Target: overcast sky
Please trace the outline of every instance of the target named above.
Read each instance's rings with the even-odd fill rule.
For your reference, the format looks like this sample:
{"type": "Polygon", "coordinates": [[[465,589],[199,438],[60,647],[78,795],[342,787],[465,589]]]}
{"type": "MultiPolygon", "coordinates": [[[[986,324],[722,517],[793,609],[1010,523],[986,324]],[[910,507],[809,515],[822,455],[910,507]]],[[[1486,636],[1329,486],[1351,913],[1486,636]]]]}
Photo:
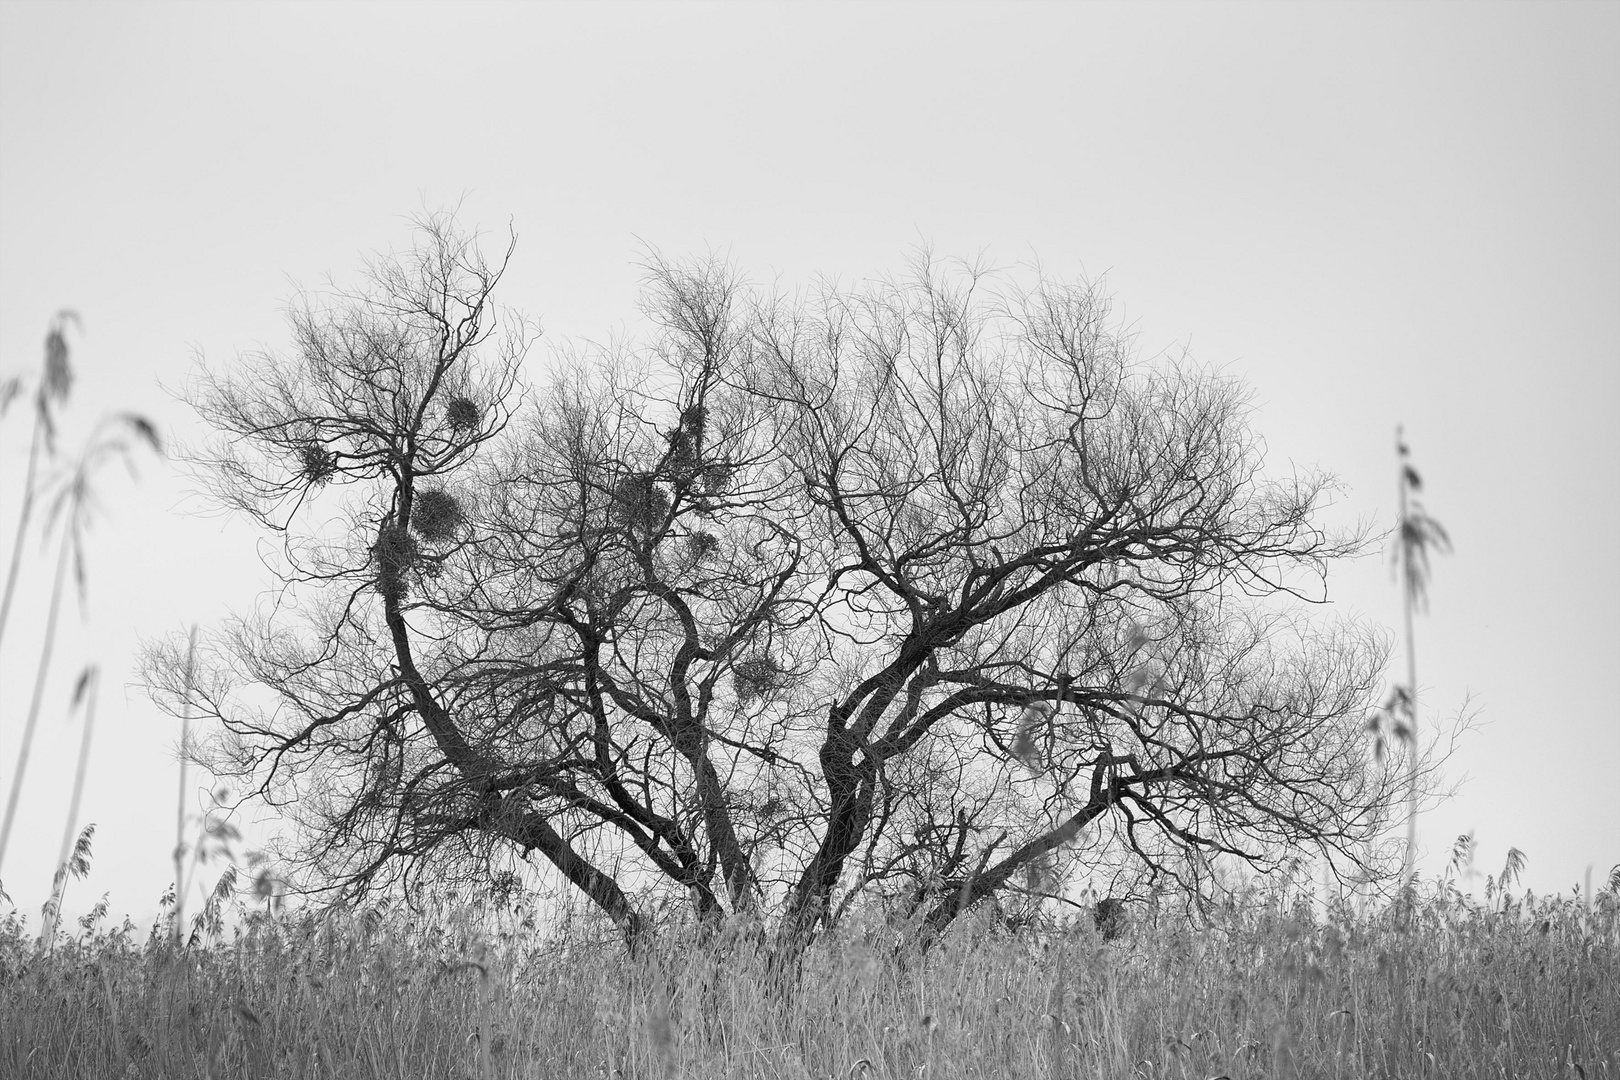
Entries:
{"type": "MultiPolygon", "coordinates": [[[[186,409],[165,394],[199,357],[211,365],[287,341],[282,311],[298,286],[353,273],[364,253],[406,244],[411,214],[459,204],[462,223],[521,238],[500,299],[541,320],[552,344],[633,327],[642,253],[724,253],[755,280],[857,279],[900,269],[917,244],[1010,266],[1038,258],[1051,275],[1105,279],[1145,358],[1180,350],[1247,381],[1273,469],[1320,465],[1346,483],[1336,516],[1394,524],[1396,424],[1405,423],[1433,512],[1456,545],[1434,568],[1431,613],[1416,626],[1425,721],[1478,712],[1449,767],[1461,793],[1422,821],[1426,873],[1437,873],[1454,836],[1472,830],[1493,873],[1511,844],[1528,854],[1526,884],[1551,892],[1620,863],[1620,627],[1620,4],[1071,5],[86,4],[0,3],[0,376],[36,369],[46,324],[59,307],[80,311],[74,415],[137,408],[183,438],[199,433],[186,409]]],[[[67,625],[3,880],[20,907],[38,912],[60,840],[77,730],[64,720],[72,672],[92,656],[108,671],[83,818],[99,825],[94,874],[68,901],[72,910],[111,890],[113,911],[149,918],[171,874],[177,730],[130,683],[134,641],[253,605],[264,581],[249,530],[200,513],[169,465],[146,460],[138,484],[112,473],[90,561],[90,632],[67,625]]],[[[43,613],[48,561],[31,545],[24,594],[0,656],[0,793],[10,784],[43,613]]],[[[1386,561],[1375,555],[1333,579],[1337,609],[1396,628],[1400,607],[1386,561]]],[[[0,533],[10,545],[26,449],[26,412],[14,407],[0,427],[0,533]]]]}

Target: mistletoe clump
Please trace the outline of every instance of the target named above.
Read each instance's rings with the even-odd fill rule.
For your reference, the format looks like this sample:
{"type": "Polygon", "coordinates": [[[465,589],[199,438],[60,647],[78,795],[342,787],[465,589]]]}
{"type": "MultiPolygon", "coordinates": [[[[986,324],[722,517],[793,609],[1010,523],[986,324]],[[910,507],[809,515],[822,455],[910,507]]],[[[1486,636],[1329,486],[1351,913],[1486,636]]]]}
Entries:
{"type": "Polygon", "coordinates": [[[445,404],[445,420],[453,430],[461,434],[472,431],[478,427],[482,419],[482,413],[477,404],[466,396],[453,396],[445,404]]]}
{"type": "Polygon", "coordinates": [[[384,521],[372,552],[378,568],[377,587],[382,595],[397,602],[405,596],[407,589],[407,575],[418,561],[420,553],[416,543],[407,530],[390,520],[384,521]]]}
{"type": "Polygon", "coordinates": [[[651,474],[635,473],[621,478],[614,491],[614,513],[621,524],[650,533],[660,525],[668,512],[670,505],[668,497],[655,482],[651,474]]]}
{"type": "Polygon", "coordinates": [[[298,474],[309,486],[319,486],[328,481],[337,468],[335,455],[318,442],[310,441],[302,444],[297,448],[298,474]]]}
{"type": "Polygon", "coordinates": [[[733,667],[732,673],[734,684],[739,700],[746,702],[767,696],[787,684],[787,670],[773,657],[768,654],[762,653],[739,660],[733,667]]]}
{"type": "Polygon", "coordinates": [[[430,542],[437,543],[450,539],[465,520],[465,512],[459,500],[453,495],[442,489],[426,489],[417,494],[412,514],[412,527],[424,539],[430,542]]]}
{"type": "Polygon", "coordinates": [[[719,539],[713,534],[702,530],[689,535],[688,540],[694,561],[700,562],[712,556],[718,551],[720,544],[719,539]]]}

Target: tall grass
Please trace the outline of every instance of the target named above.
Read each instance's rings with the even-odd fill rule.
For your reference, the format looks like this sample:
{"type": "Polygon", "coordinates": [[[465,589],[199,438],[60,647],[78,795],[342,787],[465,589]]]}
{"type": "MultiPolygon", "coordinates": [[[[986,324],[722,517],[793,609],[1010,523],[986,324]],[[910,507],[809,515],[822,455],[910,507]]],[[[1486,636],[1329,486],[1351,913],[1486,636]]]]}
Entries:
{"type": "MultiPolygon", "coordinates": [[[[0,596],[0,640],[8,625],[37,498],[49,498],[41,539],[58,529],[55,564],[42,633],[36,637],[39,653],[14,769],[3,785],[8,789],[0,825],[0,872],[18,813],[33,742],[53,667],[58,627],[70,565],[82,616],[88,611],[85,543],[96,516],[99,473],[110,463],[121,462],[134,475],[135,450],[143,446],[161,456],[163,442],[154,424],[139,414],[124,412],[106,415],[93,427],[80,452],[64,462],[58,460],[57,435],[74,379],[66,331],[80,321],[72,311],[61,311],[51,322],[45,341],[44,356],[33,394],[34,416],[14,542],[8,555],[4,589],[0,596]]],[[[76,816],[88,766],[94,719],[94,693],[86,717],[66,834],[71,838],[77,828],[76,816]]],[[[0,421],[10,403],[24,393],[25,379],[15,376],[0,380],[0,421]]],[[[81,671],[74,693],[74,708],[98,677],[95,663],[87,663],[81,671]]]]}
{"type": "Polygon", "coordinates": [[[812,948],[793,987],[775,978],[758,936],[736,924],[705,941],[673,931],[651,953],[633,958],[583,924],[541,935],[470,906],[414,915],[379,910],[244,919],[232,939],[197,948],[176,948],[161,924],[143,938],[130,924],[109,931],[88,917],[80,935],[45,951],[14,916],[0,925],[0,1074],[9,1077],[629,1077],[1153,1078],[1164,1077],[1620,1077],[1620,909],[1613,880],[1590,908],[1575,899],[1496,896],[1488,906],[1436,887],[1415,907],[1416,933],[1402,932],[1392,909],[1360,913],[1343,903],[1321,915],[1281,894],[1248,896],[1195,928],[1179,917],[1139,914],[1126,936],[1106,943],[1088,925],[1011,936],[970,917],[926,953],[904,944],[889,925],[854,925],[812,948]]]}

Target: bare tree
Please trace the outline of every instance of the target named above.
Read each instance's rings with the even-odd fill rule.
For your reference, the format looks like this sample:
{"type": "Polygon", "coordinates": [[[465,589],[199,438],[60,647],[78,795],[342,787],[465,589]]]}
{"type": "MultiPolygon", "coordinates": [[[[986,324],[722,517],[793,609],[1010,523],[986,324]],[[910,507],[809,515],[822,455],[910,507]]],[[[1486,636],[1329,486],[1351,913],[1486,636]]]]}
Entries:
{"type": "MultiPolygon", "coordinates": [[[[1017,890],[1054,895],[1074,861],[1111,860],[1151,880],[1207,888],[1209,859],[1237,858],[1263,870],[1309,846],[1362,870],[1405,776],[1366,752],[1363,727],[1388,649],[1372,632],[1307,620],[1331,564],[1364,544],[1316,524],[1331,480],[1311,473],[1266,480],[1239,385],[1185,364],[1136,362],[1095,290],[1041,281],[1024,293],[922,261],[905,280],[793,297],[759,297],[718,264],[650,261],[644,310],[657,329],[648,345],[561,352],[549,381],[520,400],[518,374],[530,340],[520,324],[499,325],[489,296],[501,277],[444,218],[432,218],[411,254],[373,263],[367,288],[301,304],[293,316],[295,351],[199,378],[191,398],[224,439],[198,461],[220,497],[280,538],[281,595],[202,647],[190,705],[218,722],[213,767],[243,775],[300,821],[309,880],[358,891],[415,875],[488,870],[499,860],[537,853],[635,939],[671,901],[706,919],[737,911],[774,917],[790,953],[863,896],[904,897],[936,931],[978,901],[1017,890]]],[[[147,670],[158,699],[183,707],[181,644],[154,645],[147,670]]]]}

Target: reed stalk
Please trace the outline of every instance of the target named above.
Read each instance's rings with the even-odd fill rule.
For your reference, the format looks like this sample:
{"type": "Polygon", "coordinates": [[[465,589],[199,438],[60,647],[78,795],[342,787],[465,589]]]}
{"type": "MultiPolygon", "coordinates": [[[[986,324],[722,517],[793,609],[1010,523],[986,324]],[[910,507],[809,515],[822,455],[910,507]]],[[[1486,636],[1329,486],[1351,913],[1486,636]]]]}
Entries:
{"type": "Polygon", "coordinates": [[[41,654],[14,773],[8,795],[4,819],[0,824],[0,870],[3,870],[5,855],[27,769],[32,744],[54,651],[55,640],[73,531],[64,523],[48,610],[41,654]]]}
{"type": "Polygon", "coordinates": [[[186,807],[187,763],[189,751],[190,705],[195,676],[195,654],[198,630],[194,623],[190,632],[185,671],[185,697],[181,718],[182,726],[179,753],[179,773],[176,820],[176,841],[173,854],[175,878],[175,906],[171,940],[177,945],[182,942],[184,931],[185,894],[188,884],[184,870],[186,807]]]}

